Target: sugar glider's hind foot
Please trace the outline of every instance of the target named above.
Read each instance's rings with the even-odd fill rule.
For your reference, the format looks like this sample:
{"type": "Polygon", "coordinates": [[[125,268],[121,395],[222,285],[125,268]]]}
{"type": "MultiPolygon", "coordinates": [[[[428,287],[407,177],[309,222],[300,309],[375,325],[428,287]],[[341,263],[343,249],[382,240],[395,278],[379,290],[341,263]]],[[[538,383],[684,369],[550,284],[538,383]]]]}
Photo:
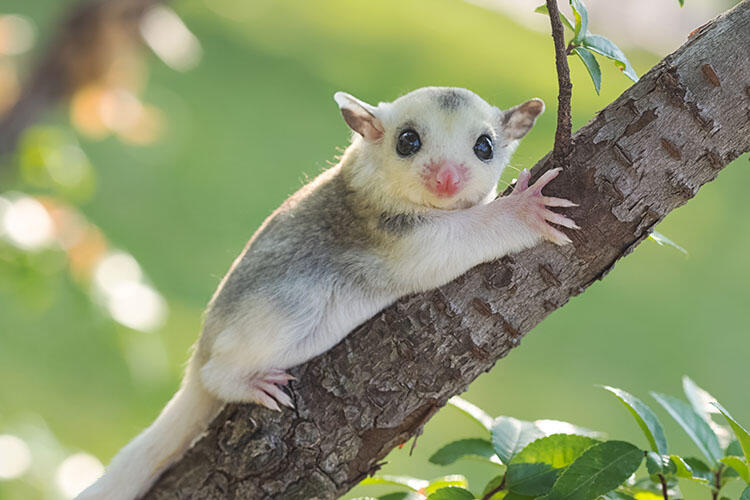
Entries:
{"type": "Polygon", "coordinates": [[[250,388],[249,399],[261,405],[273,410],[280,411],[279,404],[292,408],[294,407],[292,400],[282,387],[295,378],[281,370],[272,370],[253,377],[250,381],[250,388]]]}
{"type": "Polygon", "coordinates": [[[281,388],[295,378],[280,369],[266,369],[262,371],[249,370],[242,359],[238,360],[234,357],[220,355],[212,357],[200,370],[201,380],[206,389],[216,397],[225,402],[247,403],[251,402],[256,403],[273,410],[280,411],[280,405],[289,407],[293,407],[292,398],[281,388]]]}

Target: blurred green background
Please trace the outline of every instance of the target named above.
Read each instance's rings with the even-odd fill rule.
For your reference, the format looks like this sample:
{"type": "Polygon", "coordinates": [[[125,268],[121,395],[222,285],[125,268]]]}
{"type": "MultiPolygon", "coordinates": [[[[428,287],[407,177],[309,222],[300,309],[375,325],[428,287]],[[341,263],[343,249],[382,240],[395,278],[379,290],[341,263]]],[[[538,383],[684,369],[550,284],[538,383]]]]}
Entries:
{"type": "MultiPolygon", "coordinates": [[[[52,111],[24,136],[18,154],[0,166],[0,195],[6,208],[24,192],[85,218],[84,227],[96,227],[93,250],[77,255],[78,272],[58,243],[25,250],[0,238],[0,434],[20,438],[30,453],[30,467],[17,478],[0,478],[0,499],[68,498],[78,483],[61,466],[72,454],[82,470],[97,469],[86,452],[105,462],[138,431],[149,424],[176,389],[189,348],[199,334],[202,309],[232,261],[261,221],[306,179],[325,169],[350,136],[331,96],[340,89],[376,104],[426,84],[468,87],[502,108],[538,95],[549,108],[515,154],[513,168],[529,167],[552,147],[557,87],[549,35],[529,28],[537,2],[519,2],[525,9],[496,11],[458,0],[362,1],[183,0],[172,4],[201,47],[187,56],[189,71],[175,71],[146,49],[140,56],[140,80],[130,90],[149,112],[152,133],[139,137],[110,123],[108,132],[94,131],[66,105],[52,111]],[[96,262],[85,261],[102,246],[131,254],[138,265],[126,258],[128,269],[142,269],[141,288],[148,290],[154,317],[133,329],[115,321],[119,313],[89,274],[96,262]],[[53,174],[60,161],[81,173],[72,181],[53,174]],[[58,149],[76,152],[54,163],[58,149]]],[[[728,167],[693,200],[659,225],[659,230],[687,249],[690,257],[647,240],[607,277],[552,315],[489,373],[479,378],[464,397],[495,415],[565,420],[646,445],[627,412],[595,383],[624,388],[652,404],[648,390],[680,394],[680,377],[686,373],[715,396],[745,425],[750,425],[748,318],[750,274],[747,187],[750,183],[747,155],[728,167]]],[[[492,474],[488,467],[468,462],[446,469],[428,464],[426,458],[447,440],[477,434],[454,409],[444,409],[427,426],[412,457],[406,448],[392,452],[381,472],[429,478],[453,472],[465,473],[476,489],[492,474]]],[[[3,0],[2,13],[21,15],[37,34],[33,50],[0,58],[0,69],[12,67],[21,81],[71,1],[49,0],[3,0]]],[[[572,59],[574,128],[583,125],[630,84],[612,64],[603,62],[603,95],[597,96],[580,62],[572,59]]],[[[664,55],[663,49],[638,47],[637,40],[616,40],[641,75],[664,55]]],[[[722,11],[729,3],[688,1],[684,10],[663,0],[669,15],[703,24],[706,10],[722,11]]],[[[697,456],[694,446],[661,411],[674,452],[697,456]]],[[[388,488],[358,487],[352,496],[386,492],[388,488]]],[[[708,493],[685,489],[687,498],[708,498],[708,493]]],[[[597,11],[592,9],[592,28],[597,31],[597,11]]],[[[503,179],[509,181],[516,171],[509,169],[503,179]]]]}

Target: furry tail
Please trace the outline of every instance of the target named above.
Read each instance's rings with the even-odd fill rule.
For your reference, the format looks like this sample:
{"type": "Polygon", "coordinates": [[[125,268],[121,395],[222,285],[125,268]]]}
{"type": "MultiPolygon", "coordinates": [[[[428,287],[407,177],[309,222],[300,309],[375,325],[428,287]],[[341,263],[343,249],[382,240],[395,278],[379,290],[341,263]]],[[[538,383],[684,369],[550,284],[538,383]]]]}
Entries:
{"type": "Polygon", "coordinates": [[[182,385],[151,426],[146,429],[118,452],[101,478],[77,496],[75,500],[133,500],[144,494],[163,471],[180,456],[205,429],[210,420],[217,414],[223,404],[208,392],[202,385],[198,375],[195,359],[192,359],[182,385]]]}

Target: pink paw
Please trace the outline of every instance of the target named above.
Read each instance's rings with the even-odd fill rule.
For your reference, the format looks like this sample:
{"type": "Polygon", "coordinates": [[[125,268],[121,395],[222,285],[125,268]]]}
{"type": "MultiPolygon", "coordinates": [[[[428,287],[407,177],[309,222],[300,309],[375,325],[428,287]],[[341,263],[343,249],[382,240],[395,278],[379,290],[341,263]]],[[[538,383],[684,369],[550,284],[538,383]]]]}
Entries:
{"type": "Polygon", "coordinates": [[[250,399],[267,408],[277,411],[281,411],[279,404],[291,408],[295,407],[290,397],[282,388],[291,380],[295,380],[295,378],[281,370],[271,370],[271,371],[260,374],[250,381],[250,399]]]}
{"type": "Polygon", "coordinates": [[[520,173],[514,189],[511,195],[519,204],[519,215],[524,220],[545,239],[559,245],[571,243],[570,239],[562,232],[549,224],[549,222],[573,229],[580,229],[574,221],[560,214],[551,211],[546,207],[574,207],[578,205],[566,199],[542,196],[541,190],[560,173],[561,168],[555,168],[547,171],[529,188],[530,173],[526,168],[520,173]]]}

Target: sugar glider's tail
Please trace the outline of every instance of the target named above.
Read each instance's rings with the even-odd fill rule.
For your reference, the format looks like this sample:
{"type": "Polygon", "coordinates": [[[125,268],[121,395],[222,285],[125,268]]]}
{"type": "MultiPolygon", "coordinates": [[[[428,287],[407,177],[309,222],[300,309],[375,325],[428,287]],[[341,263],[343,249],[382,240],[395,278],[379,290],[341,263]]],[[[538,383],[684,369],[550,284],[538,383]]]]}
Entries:
{"type": "Polygon", "coordinates": [[[134,500],[145,493],[162,472],[172,463],[177,460],[192,443],[205,429],[210,421],[220,410],[223,403],[210,394],[203,386],[199,378],[197,363],[194,356],[190,363],[181,387],[168,403],[154,422],[117,453],[101,478],[77,496],[75,500],[134,500]]]}

